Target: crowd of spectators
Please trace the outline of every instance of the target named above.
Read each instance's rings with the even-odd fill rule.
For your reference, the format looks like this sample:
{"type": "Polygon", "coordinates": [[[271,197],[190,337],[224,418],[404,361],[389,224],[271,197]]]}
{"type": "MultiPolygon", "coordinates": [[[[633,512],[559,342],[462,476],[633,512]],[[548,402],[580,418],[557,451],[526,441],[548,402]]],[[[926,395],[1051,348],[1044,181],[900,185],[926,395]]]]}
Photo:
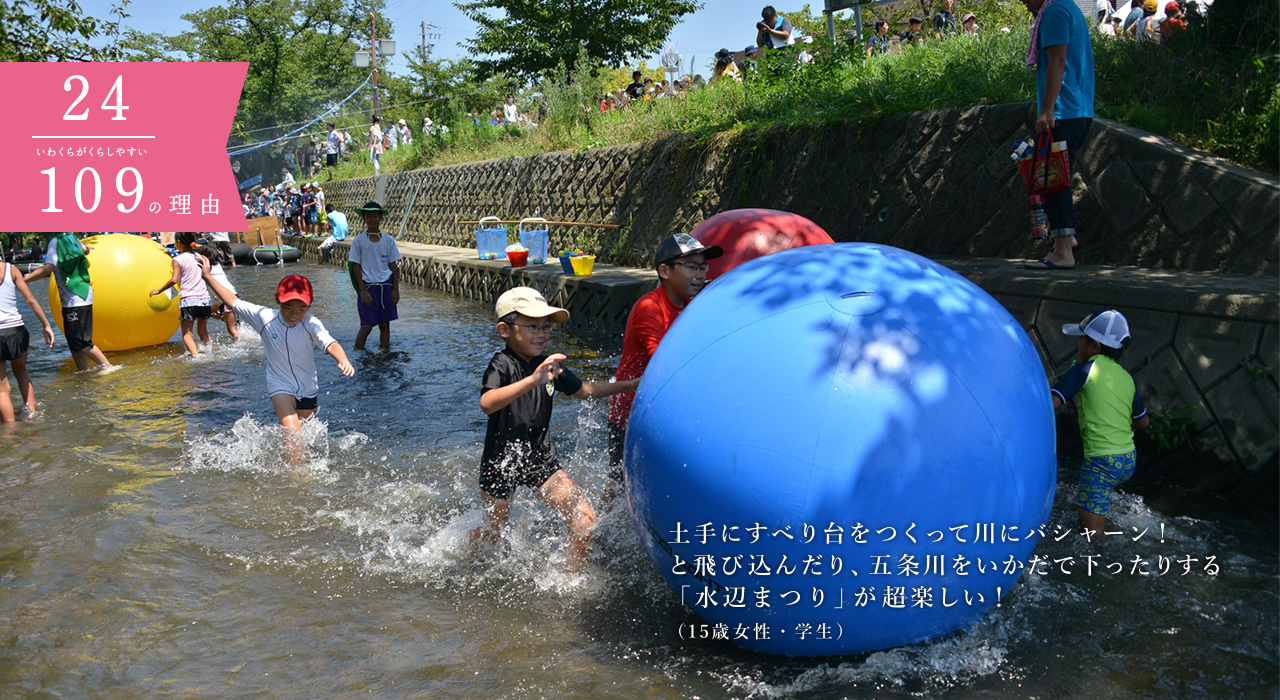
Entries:
{"type": "Polygon", "coordinates": [[[1118,8],[1109,0],[1096,0],[1093,16],[1097,30],[1105,35],[1129,39],[1139,42],[1159,42],[1167,39],[1174,34],[1187,28],[1187,18],[1201,16],[1203,9],[1196,0],[1171,0],[1162,3],[1158,0],[1131,0],[1126,12],[1123,4],[1118,8]]]}

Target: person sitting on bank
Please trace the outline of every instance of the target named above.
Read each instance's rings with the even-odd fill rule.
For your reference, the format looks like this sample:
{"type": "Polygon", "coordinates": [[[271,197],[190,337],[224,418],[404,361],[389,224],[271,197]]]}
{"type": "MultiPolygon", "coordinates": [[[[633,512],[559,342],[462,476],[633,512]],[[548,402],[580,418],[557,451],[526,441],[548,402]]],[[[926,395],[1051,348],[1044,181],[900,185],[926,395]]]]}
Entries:
{"type": "Polygon", "coordinates": [[[329,262],[330,251],[337,241],[345,240],[348,234],[349,226],[345,213],[336,210],[333,204],[325,204],[326,218],[331,233],[319,244],[320,262],[325,263],[329,262]]]}

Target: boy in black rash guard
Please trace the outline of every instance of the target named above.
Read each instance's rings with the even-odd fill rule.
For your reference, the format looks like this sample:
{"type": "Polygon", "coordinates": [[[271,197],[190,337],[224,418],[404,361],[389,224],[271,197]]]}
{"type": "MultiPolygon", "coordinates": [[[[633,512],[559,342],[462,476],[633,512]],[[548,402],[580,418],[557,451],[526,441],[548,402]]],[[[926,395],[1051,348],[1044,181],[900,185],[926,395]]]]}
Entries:
{"type": "Polygon", "coordinates": [[[562,354],[545,355],[542,350],[549,339],[553,324],[568,321],[568,311],[549,306],[538,291],[522,286],[501,294],[496,304],[498,334],[506,341],[506,348],[494,355],[482,379],[481,408],[489,418],[480,470],[480,483],[484,522],[470,534],[470,541],[497,542],[508,519],[510,499],[518,485],[534,489],[562,518],[568,527],[567,568],[573,572],[586,558],[596,513],[560,466],[548,432],[555,389],[580,399],[604,397],[637,388],[638,380],[605,383],[584,382],[558,364],[567,358],[562,354]]]}

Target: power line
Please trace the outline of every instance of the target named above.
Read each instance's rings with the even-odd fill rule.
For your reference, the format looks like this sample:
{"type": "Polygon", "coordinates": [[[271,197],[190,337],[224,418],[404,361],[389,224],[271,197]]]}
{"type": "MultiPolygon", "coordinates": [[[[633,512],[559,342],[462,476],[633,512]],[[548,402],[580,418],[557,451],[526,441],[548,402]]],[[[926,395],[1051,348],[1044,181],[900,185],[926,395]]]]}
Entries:
{"type": "Polygon", "coordinates": [[[317,122],[335,111],[345,103],[350,100],[366,86],[368,85],[374,74],[371,72],[369,77],[349,95],[340,102],[315,119],[303,126],[295,130],[276,139],[259,144],[249,148],[244,148],[239,146],[235,147],[244,149],[228,153],[229,156],[239,155],[256,150],[268,144],[284,140],[302,131],[308,126],[317,122]]]}
{"type": "MultiPolygon", "coordinates": [[[[436,102],[453,98],[481,94],[479,91],[473,91],[442,96],[409,102],[400,103],[386,106],[383,110],[390,110],[395,108],[404,107],[431,102],[436,102]]],[[[244,148],[248,146],[260,147],[269,144],[284,140],[304,130],[306,126],[279,138],[228,147],[228,151],[232,148],[244,148]]],[[[305,123],[308,125],[313,124],[318,122],[333,111],[333,108],[320,117],[305,123]]],[[[364,124],[359,124],[353,125],[357,128],[371,124],[372,122],[364,124]]],[[[238,155],[248,151],[240,151],[235,153],[228,153],[228,155],[238,155]]],[[[264,129],[277,128],[282,127],[264,127],[264,129]]],[[[359,110],[359,113],[373,110],[359,110]]],[[[255,147],[247,150],[257,150],[255,147]]],[[[339,103],[339,107],[343,103],[339,103]]]]}

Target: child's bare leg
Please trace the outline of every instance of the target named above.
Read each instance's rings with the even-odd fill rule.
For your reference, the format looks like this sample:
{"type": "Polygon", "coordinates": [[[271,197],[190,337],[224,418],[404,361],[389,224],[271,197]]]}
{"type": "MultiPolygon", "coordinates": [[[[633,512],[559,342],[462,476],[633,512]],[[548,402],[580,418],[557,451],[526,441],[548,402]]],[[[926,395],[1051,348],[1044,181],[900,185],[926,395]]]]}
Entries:
{"type": "Polygon", "coordinates": [[[29,413],[34,412],[36,408],[36,399],[33,385],[26,367],[27,353],[24,352],[20,358],[16,359],[11,362],[11,368],[20,392],[23,397],[25,410],[29,413]]]}
{"type": "Polygon", "coordinates": [[[379,344],[380,348],[388,348],[390,344],[390,321],[382,321],[378,326],[380,335],[379,340],[379,344]]]}
{"type": "Polygon", "coordinates": [[[194,357],[199,354],[198,349],[195,343],[193,335],[193,328],[196,322],[192,321],[182,320],[180,324],[182,341],[189,354],[194,357]]]}
{"type": "Polygon", "coordinates": [[[504,499],[497,499],[482,491],[481,496],[483,516],[483,521],[481,526],[471,531],[469,535],[469,543],[473,545],[479,540],[495,544],[500,539],[501,534],[507,523],[509,514],[509,501],[504,499]]]}
{"type": "Polygon", "coordinates": [[[72,355],[78,370],[83,370],[88,368],[89,362],[91,360],[98,365],[104,367],[110,367],[111,363],[107,359],[101,350],[95,345],[88,348],[78,351],[72,355]]]}
{"type": "Polygon", "coordinates": [[[309,418],[315,413],[315,409],[303,410],[297,410],[297,398],[290,394],[276,394],[271,396],[272,405],[285,432],[286,455],[290,465],[296,468],[301,464],[303,449],[300,432],[302,420],[309,418]]]}
{"type": "Polygon", "coordinates": [[[1106,521],[1106,516],[1096,514],[1079,506],[1076,506],[1078,516],[1078,520],[1081,527],[1095,532],[1100,532],[1104,530],[1106,521]]]}
{"type": "Polygon", "coordinates": [[[6,370],[6,362],[0,360],[0,422],[7,423],[15,422],[16,419],[10,395],[11,389],[6,370]]]}
{"type": "Polygon", "coordinates": [[[229,334],[233,340],[238,340],[239,337],[236,318],[234,312],[227,310],[222,314],[222,318],[227,328],[229,334]]]}
{"type": "Polygon", "coordinates": [[[354,344],[354,349],[359,350],[363,350],[365,346],[366,341],[374,326],[361,325],[358,331],[354,344]]]}
{"type": "Polygon", "coordinates": [[[196,329],[201,343],[208,346],[211,342],[211,338],[207,326],[207,319],[202,318],[197,320],[196,325],[196,329]]]}
{"type": "Polygon", "coordinates": [[[589,550],[590,537],[596,521],[595,512],[572,481],[563,470],[557,470],[538,490],[539,494],[563,519],[569,530],[567,553],[568,557],[567,569],[572,572],[586,560],[589,550]]]}

